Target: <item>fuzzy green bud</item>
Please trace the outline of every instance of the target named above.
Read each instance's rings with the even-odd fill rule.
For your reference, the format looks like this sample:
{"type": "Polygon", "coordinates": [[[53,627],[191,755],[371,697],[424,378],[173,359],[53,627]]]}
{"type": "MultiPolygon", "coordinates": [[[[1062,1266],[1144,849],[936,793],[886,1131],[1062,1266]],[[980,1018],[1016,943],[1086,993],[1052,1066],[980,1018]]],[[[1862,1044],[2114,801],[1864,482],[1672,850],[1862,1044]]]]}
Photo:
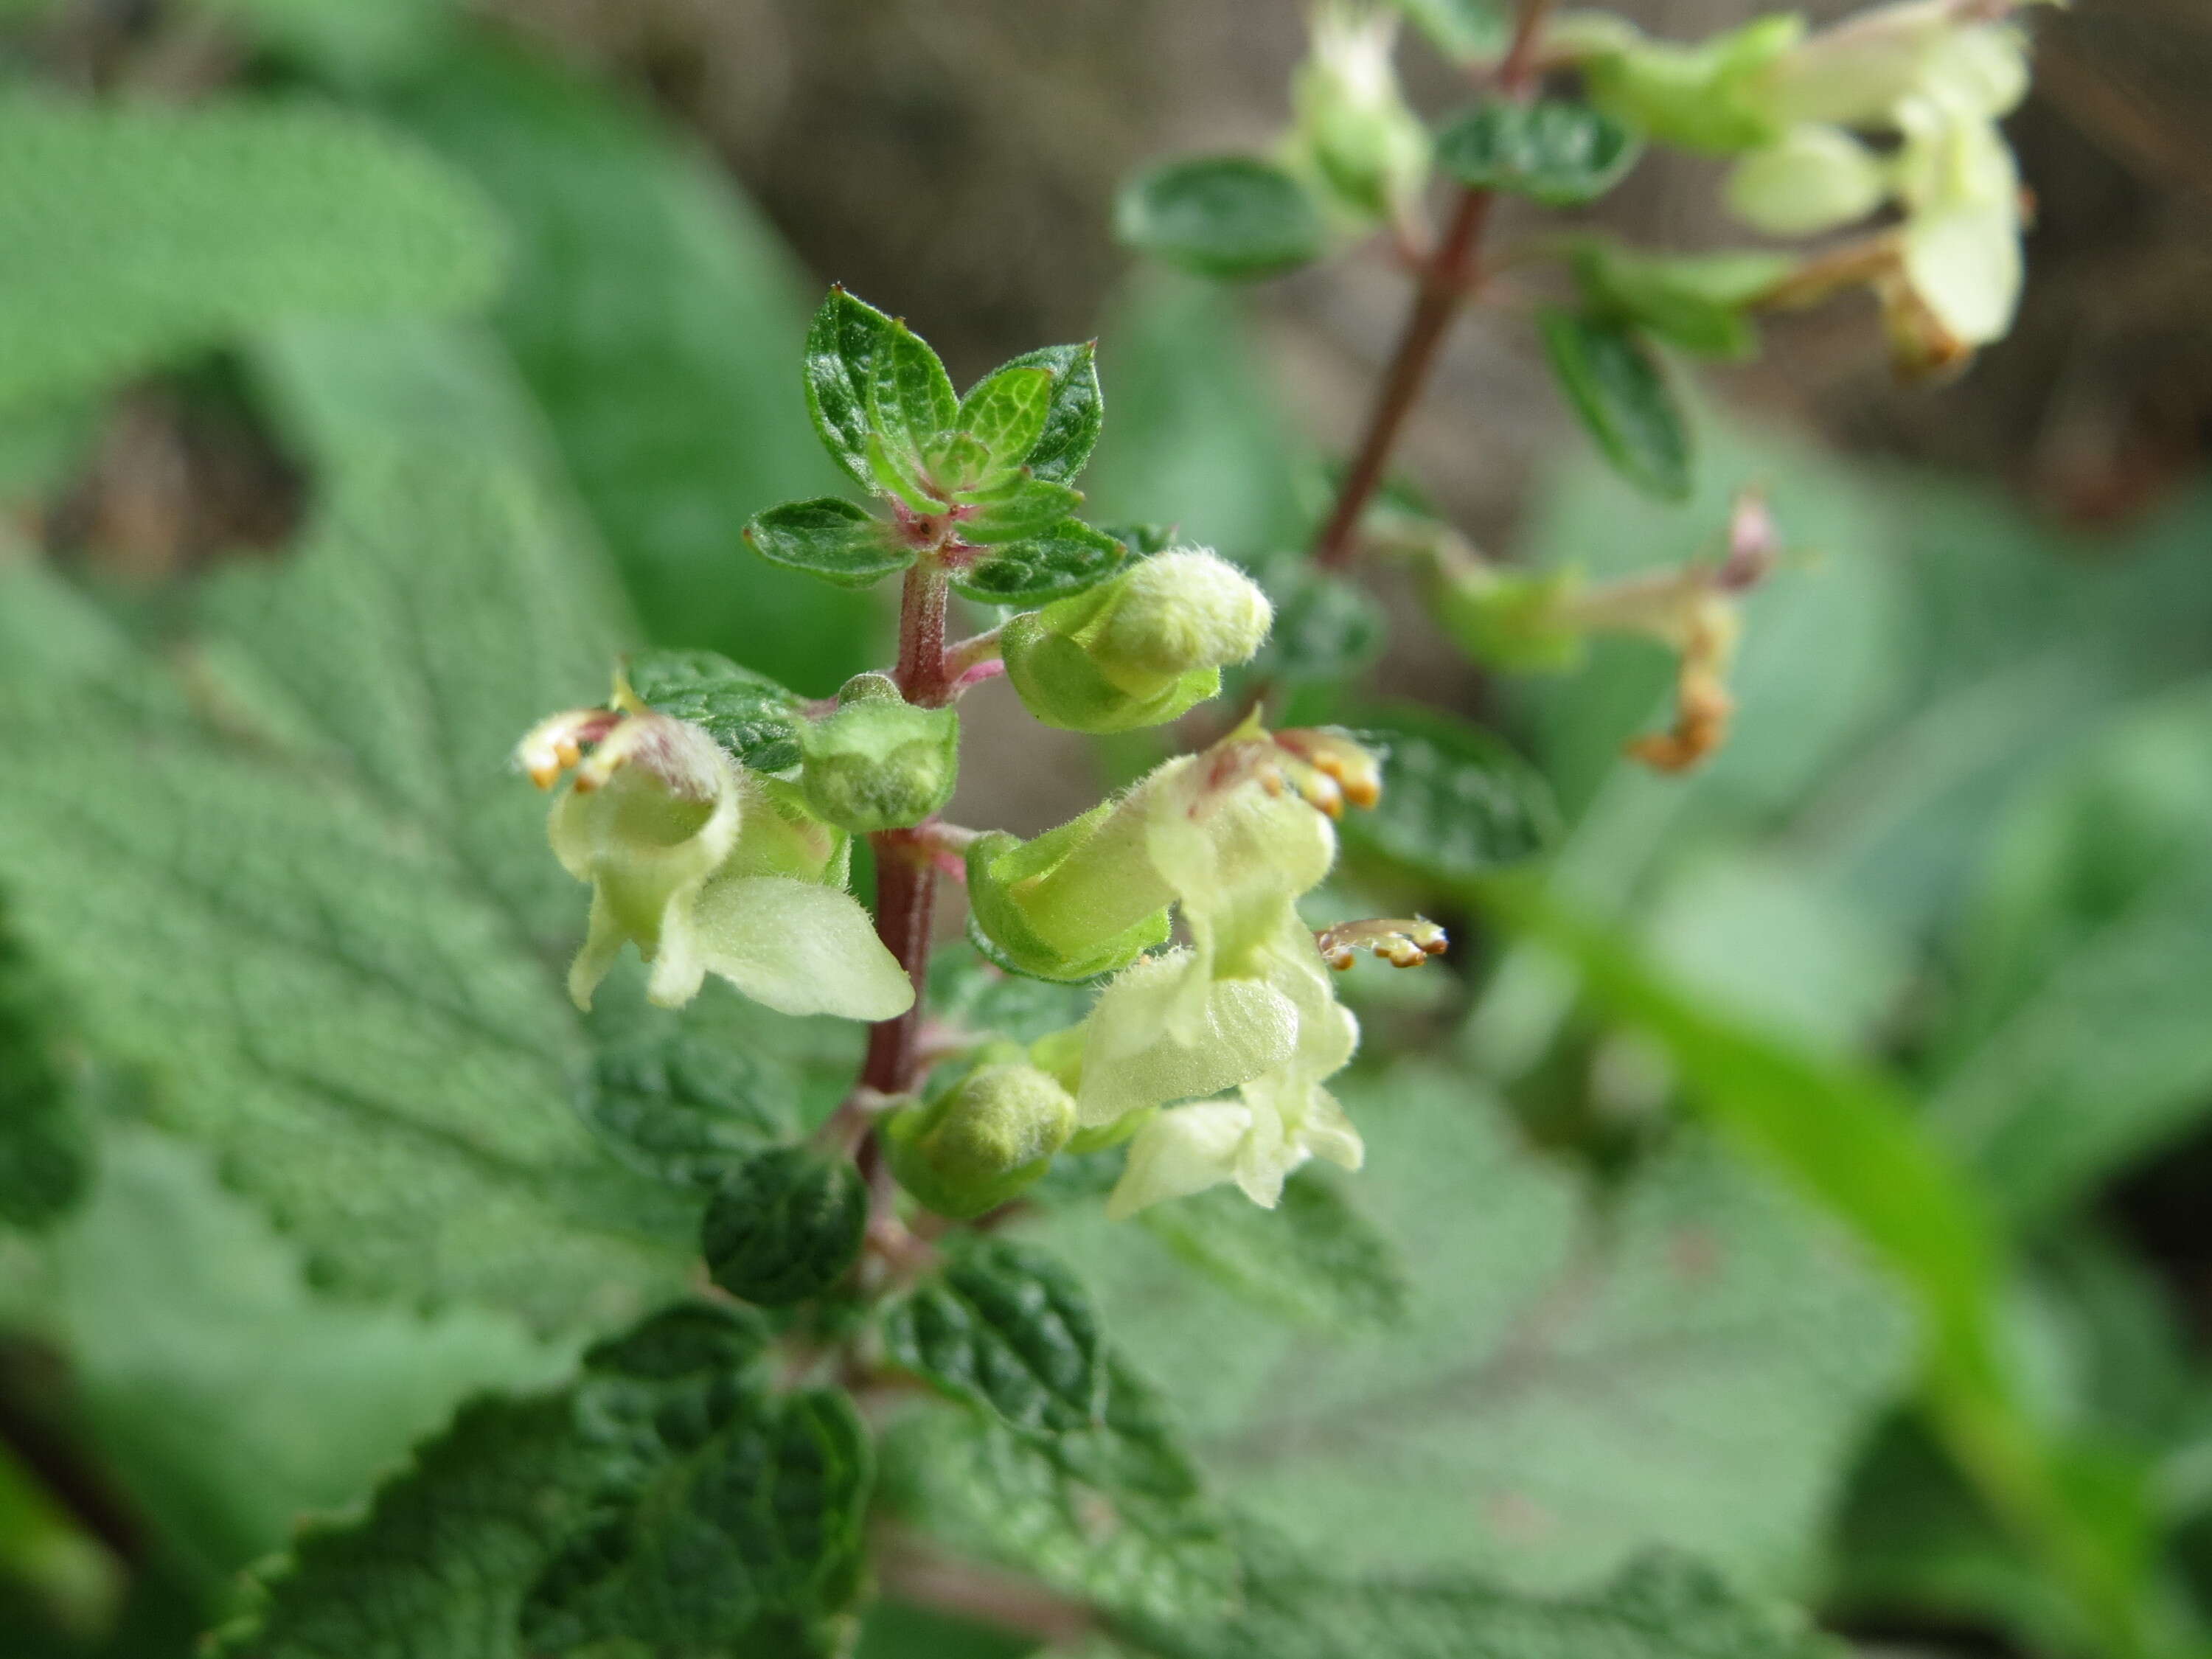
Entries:
{"type": "Polygon", "coordinates": [[[809,806],[827,822],[856,834],[914,826],[943,807],[953,792],[957,773],[958,717],[951,708],[926,708],[905,702],[886,676],[860,675],[841,691],[836,711],[802,729],[799,740],[803,763],[800,785],[809,806]]]}
{"type": "Polygon", "coordinates": [[[1425,127],[1407,104],[1391,61],[1398,20],[1395,13],[1327,0],[1312,15],[1312,53],[1297,72],[1292,90],[1297,117],[1297,141],[1332,196],[1353,213],[1369,219],[1387,220],[1418,197],[1428,177],[1432,145],[1425,127]]]}
{"type": "Polygon", "coordinates": [[[1218,691],[1221,668],[1248,661],[1264,642],[1273,619],[1272,606],[1257,584],[1207,550],[1176,548],[1145,560],[1115,580],[1010,621],[1001,638],[1008,677],[1032,716],[1060,729],[1103,734],[1165,723],[1218,691]]]}
{"type": "Polygon", "coordinates": [[[1041,1176],[1077,1128],[1076,1106],[1070,1093],[1049,1073],[1026,1062],[1014,1045],[994,1045],[965,1078],[935,1101],[899,1111],[886,1124],[884,1141],[891,1170],[903,1186],[927,1208],[959,1220],[979,1216],[1010,1200],[1041,1176]]]}

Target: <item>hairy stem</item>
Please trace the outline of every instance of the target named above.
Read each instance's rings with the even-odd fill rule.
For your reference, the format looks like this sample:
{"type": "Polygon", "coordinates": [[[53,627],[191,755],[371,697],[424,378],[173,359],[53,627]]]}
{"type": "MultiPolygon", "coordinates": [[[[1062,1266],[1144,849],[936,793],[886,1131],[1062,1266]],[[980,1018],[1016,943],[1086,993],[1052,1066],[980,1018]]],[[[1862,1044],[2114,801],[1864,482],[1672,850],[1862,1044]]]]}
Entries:
{"type": "MultiPolygon", "coordinates": [[[[1425,388],[1452,323],[1482,274],[1481,242],[1492,208],[1493,192],[1473,188],[1460,191],[1447,228],[1419,269],[1415,301],[1373,402],[1361,439],[1329,515],[1310,550],[1315,564],[1338,568],[1350,562],[1357,551],[1358,520],[1384,478],[1407,421],[1425,388]]],[[[1513,39],[1498,71],[1497,88],[1505,97],[1529,96],[1540,76],[1537,42],[1551,0],[1521,0],[1513,39]]]]}

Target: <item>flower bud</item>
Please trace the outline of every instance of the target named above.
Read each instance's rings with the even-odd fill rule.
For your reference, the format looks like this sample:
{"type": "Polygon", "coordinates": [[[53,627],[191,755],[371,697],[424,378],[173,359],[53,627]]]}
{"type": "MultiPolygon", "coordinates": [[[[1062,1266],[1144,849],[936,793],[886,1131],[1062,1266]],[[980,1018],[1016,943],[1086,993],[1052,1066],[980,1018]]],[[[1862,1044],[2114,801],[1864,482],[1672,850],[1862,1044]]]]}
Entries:
{"type": "Polygon", "coordinates": [[[838,708],[826,719],[803,727],[799,738],[803,763],[800,784],[807,803],[822,817],[848,831],[867,833],[915,825],[942,808],[957,781],[958,716],[951,708],[925,708],[905,702],[885,676],[863,674],[841,691],[838,708]]]}
{"type": "Polygon", "coordinates": [[[994,1045],[980,1065],[936,1101],[896,1113],[885,1127],[884,1142],[890,1167],[902,1186],[930,1210],[954,1218],[965,1220],[1000,1206],[1040,1177],[1076,1130],[1076,1103],[1053,1076],[1021,1059],[1014,1045],[994,1045]]]}
{"type": "Polygon", "coordinates": [[[1417,198],[1427,179],[1432,149],[1427,131],[1403,99],[1391,58],[1399,21],[1395,13],[1326,0],[1312,13],[1312,51],[1292,82],[1297,142],[1332,195],[1356,214],[1375,220],[1389,219],[1417,198]]]}
{"type": "Polygon", "coordinates": [[[1249,578],[1208,550],[1170,550],[1142,562],[1115,580],[1012,620],[1001,637],[1008,676],[1030,713],[1043,723],[1063,729],[1103,734],[1166,722],[1218,691],[1221,668],[1249,660],[1265,640],[1273,616],[1266,595],[1249,578]]]}
{"type": "Polygon", "coordinates": [[[1781,237],[1809,236],[1867,216],[1882,204],[1889,191],[1887,173],[1879,157],[1840,127],[1809,124],[1791,129],[1776,143],[1747,155],[1732,170],[1726,186],[1727,204],[1736,217],[1765,232],[1781,237]]]}
{"type": "Polygon", "coordinates": [[[1707,154],[1728,155],[1763,145],[1777,138],[1789,120],[1778,113],[1764,82],[1771,65],[1797,44],[1805,31],[1802,18],[1786,14],[1765,17],[1694,46],[1646,40],[1627,25],[1607,27],[1583,42],[1565,30],[1564,49],[1580,57],[1591,102],[1632,124],[1656,141],[1707,154]]]}

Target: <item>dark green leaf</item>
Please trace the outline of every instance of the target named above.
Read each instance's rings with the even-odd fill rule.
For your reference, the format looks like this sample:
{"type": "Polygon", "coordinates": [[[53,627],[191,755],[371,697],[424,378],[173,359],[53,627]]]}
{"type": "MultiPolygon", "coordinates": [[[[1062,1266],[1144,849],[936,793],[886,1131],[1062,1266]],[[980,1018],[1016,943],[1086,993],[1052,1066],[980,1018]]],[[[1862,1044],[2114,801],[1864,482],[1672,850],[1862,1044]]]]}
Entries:
{"type": "Polygon", "coordinates": [[[523,1643],[532,1654],[559,1652],[604,1642],[641,1643],[657,1654],[836,1652],[837,1645],[823,1626],[843,1610],[859,1586],[862,1520],[872,1477],[872,1446],[855,1408],[843,1394],[818,1389],[774,1398],[751,1391],[738,1392],[706,1439],[662,1464],[652,1477],[574,1532],[534,1583],[519,1620],[523,1643]]]}
{"type": "Polygon", "coordinates": [[[1062,524],[1083,501],[1081,493],[1064,484],[1022,477],[1006,487],[978,499],[979,512],[959,524],[960,538],[972,544],[991,545],[1034,538],[1062,524]]]}
{"type": "Polygon", "coordinates": [[[1625,477],[1651,495],[1675,501],[1686,498],[1692,489],[1690,442],[1686,422],[1654,355],[1633,331],[1617,323],[1553,308],[1543,313],[1540,325],[1548,361],[1571,406],[1605,456],[1625,477]]]}
{"type": "Polygon", "coordinates": [[[582,1096],[585,1115],[639,1167],[679,1187],[709,1189],[732,1164],[789,1133],[795,1113],[796,1089],[789,1077],[769,1062],[726,1041],[710,1041],[687,1030],[678,1018],[657,1012],[653,1024],[612,1036],[597,1047],[592,1077],[582,1096]]]}
{"type": "Polygon", "coordinates": [[[1127,523],[1100,526],[1101,532],[1121,542],[1133,557],[1148,557],[1165,550],[1177,543],[1176,526],[1150,523],[1127,523]]]}
{"type": "Polygon", "coordinates": [[[798,764],[799,699],[789,690],[711,651],[669,650],[641,653],[627,664],[629,683],[637,696],[659,712],[700,725],[740,764],[760,772],[782,772],[798,764]]]}
{"type": "Polygon", "coordinates": [[[965,940],[941,944],[932,957],[929,1005],[934,1015],[951,1027],[981,1034],[1001,1035],[1026,1042],[1079,1023],[1088,1012],[1089,996],[1083,988],[1006,971],[986,960],[965,940]]]}
{"type": "Polygon", "coordinates": [[[1821,1634],[1796,1609],[1740,1596],[1711,1572],[1677,1557],[1649,1556],[1596,1592],[1553,1601],[1533,1598],[1462,1576],[1431,1577],[1415,1583],[1343,1578],[1287,1558],[1279,1551],[1258,1552],[1247,1576],[1245,1601],[1232,1618],[1215,1623],[1132,1621],[1123,1626],[1143,1647],[1168,1659],[1844,1659],[1844,1648],[1821,1634]]]}
{"type": "Polygon", "coordinates": [[[834,287],[813,318],[805,343],[804,377],[809,410],[824,448],[856,483],[872,492],[878,487],[869,459],[869,441],[875,430],[870,399],[879,359],[887,356],[892,319],[839,287],[834,287]]]}
{"type": "Polygon", "coordinates": [[[1257,278],[1281,274],[1311,262],[1323,252],[1326,236],[1321,212],[1302,183],[1274,163],[1248,156],[1226,155],[1179,160],[1144,173],[1124,187],[1116,207],[1116,228],[1121,241],[1156,258],[1202,275],[1231,278],[1257,278]]]}
{"type": "Polygon", "coordinates": [[[744,527],[744,538],[757,554],[775,563],[802,570],[842,586],[863,587],[904,569],[914,562],[915,551],[899,540],[895,529],[851,502],[834,496],[805,501],[787,502],[756,515],[744,527]]]}
{"type": "Polygon", "coordinates": [[[5,904],[0,904],[0,1226],[41,1229],[76,1206],[88,1186],[94,1156],[92,1122],[60,1050],[56,1006],[51,993],[37,984],[31,964],[7,929],[5,904]]]}
{"type": "Polygon", "coordinates": [[[715,1282],[744,1300],[773,1307],[817,1296],[842,1279],[858,1258],[866,1221],[867,1195],[854,1166],[801,1146],[774,1148],[754,1155],[726,1174],[708,1206],[702,1227],[702,1249],[715,1282]]]}
{"type": "Polygon", "coordinates": [[[1275,607],[1270,635],[1250,666],[1253,674],[1286,684],[1343,681],[1371,664],[1385,647],[1388,623],[1378,603],[1359,584],[1316,566],[1298,555],[1284,555],[1264,562],[1256,574],[1275,607]]]}
{"type": "Polygon", "coordinates": [[[1010,372],[1042,367],[1053,374],[1046,417],[1042,428],[1025,454],[1016,459],[1036,478],[1060,483],[1070,482],[1085,464],[1102,429],[1103,405],[1096,366],[1095,341],[1041,348],[1016,357],[988,378],[986,383],[1010,372]]]}
{"type": "Polygon", "coordinates": [[[1531,857],[1548,847],[1559,832],[1558,813],[1547,785],[1534,768],[1494,735],[1449,714],[1405,706],[1385,709],[1362,720],[1362,731],[1386,750],[1381,802],[1371,811],[1348,813],[1343,829],[1348,844],[1454,890],[1501,866],[1531,857]]]}
{"type": "Polygon", "coordinates": [[[1405,1316],[1407,1290],[1405,1268],[1394,1245],[1353,1208],[1338,1183],[1310,1169],[1287,1181],[1275,1211],[1262,1211],[1233,1188],[1220,1188],[1148,1209],[1139,1219],[1181,1257],[1246,1299],[1294,1322],[1327,1328],[1354,1328],[1395,1324],[1405,1316]]]}
{"type": "Polygon", "coordinates": [[[916,1289],[884,1312],[883,1327],[889,1359],[950,1395],[989,1410],[1018,1432],[1054,1436],[1096,1426],[1103,1421],[1107,1378],[1100,1332],[1087,1296],[1073,1275],[1053,1256],[1032,1248],[983,1239],[956,1252],[939,1279],[916,1289]]]}
{"type": "Polygon", "coordinates": [[[1041,363],[1001,368],[973,387],[960,403],[955,425],[981,443],[989,459],[1009,470],[1024,465],[1041,438],[1051,410],[1055,374],[1051,368],[1041,363]]]}
{"type": "Polygon", "coordinates": [[[956,1547],[1001,1560],[1103,1607],[1162,1621],[1220,1615],[1234,1602],[1239,1568],[1222,1510],[1205,1493],[1194,1469],[1167,1425],[1158,1395],[1124,1365],[1109,1360],[1104,1425],[1042,1440],[1022,1435],[983,1413],[941,1412],[908,1419],[892,1432],[884,1447],[893,1501],[956,1547]]]}
{"type": "Polygon", "coordinates": [[[1438,167],[1469,187],[1510,191],[1553,207],[1574,206],[1594,201],[1618,183],[1641,155],[1641,140],[1622,123],[1586,105],[1557,100],[1522,102],[1496,98],[1477,104],[1455,118],[1438,135],[1435,155],[1438,167]]]}
{"type": "Polygon", "coordinates": [[[1406,14],[1439,51],[1455,62],[1471,64],[1494,58],[1505,47],[1510,32],[1505,15],[1492,0],[1393,0],[1398,9],[1406,14]]]}
{"type": "Polygon", "coordinates": [[[479,197],[438,162],[353,117],[300,106],[97,105],[16,96],[0,106],[0,246],[40,250],[36,259],[12,258],[0,275],[0,404],[93,386],[291,318],[453,313],[481,306],[494,290],[501,255],[497,228],[479,197]]]}
{"type": "Polygon", "coordinates": [[[872,356],[868,388],[868,411],[874,434],[902,476],[911,480],[921,458],[929,451],[939,435],[955,429],[959,404],[947,373],[933,349],[898,319],[880,338],[872,356]]]}
{"type": "Polygon", "coordinates": [[[1128,556],[1119,540],[1069,518],[1033,538],[992,546],[969,563],[954,568],[950,580],[956,592],[978,602],[1034,606],[1082,591],[1112,574],[1128,556]]]}

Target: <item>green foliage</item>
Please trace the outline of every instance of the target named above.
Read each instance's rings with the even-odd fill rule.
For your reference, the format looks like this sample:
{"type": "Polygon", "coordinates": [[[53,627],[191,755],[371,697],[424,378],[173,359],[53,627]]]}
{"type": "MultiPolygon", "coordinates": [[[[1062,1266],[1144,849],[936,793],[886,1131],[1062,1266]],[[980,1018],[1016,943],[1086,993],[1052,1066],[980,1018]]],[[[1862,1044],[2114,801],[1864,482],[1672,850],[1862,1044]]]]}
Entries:
{"type": "Polygon", "coordinates": [[[1111,575],[1127,557],[1127,549],[1112,536],[1073,520],[1063,520],[1028,538],[990,548],[981,557],[953,567],[952,581],[956,592],[981,603],[1028,605],[1040,605],[1083,591],[1111,575]]]}
{"type": "Polygon", "coordinates": [[[1109,1359],[1103,1423],[1040,1440],[981,1413],[936,1412],[908,1419],[895,1428],[884,1444],[886,1493],[894,1505],[959,1548],[1030,1571],[1062,1591],[1128,1617],[1166,1622],[1218,1616],[1235,1605],[1241,1572],[1226,1519],[1176,1442],[1158,1393],[1125,1364],[1109,1359]]]}
{"type": "Polygon", "coordinates": [[[1267,641],[1250,666],[1255,677],[1290,685],[1350,681],[1381,656],[1387,644],[1388,623],[1380,605],[1357,583],[1287,554],[1263,562],[1256,574],[1274,606],[1273,624],[1267,641]]]}
{"type": "Polygon", "coordinates": [[[1347,818],[1344,832],[1350,845],[1450,891],[1501,866],[1519,861],[1542,851],[1558,835],[1558,811],[1545,780],[1498,738],[1455,717],[1407,706],[1395,706],[1362,716],[1361,731],[1384,756],[1382,799],[1375,809],[1347,818]]]}
{"type": "Polygon", "coordinates": [[[769,562],[810,574],[840,586],[865,587],[914,563],[915,549],[900,542],[892,527],[840,497],[825,497],[811,501],[783,503],[754,516],[744,527],[744,541],[769,562]]]}
{"type": "Polygon", "coordinates": [[[1168,1391],[1225,1497],[1342,1574],[1479,1572],[1518,1591],[1582,1591],[1656,1546],[1695,1553],[1743,1583],[1789,1584],[1814,1550],[1847,1454],[1907,1376],[1911,1322],[1898,1297],[1842,1249],[1836,1227],[1708,1145],[1690,1140],[1644,1163],[1616,1192],[1574,1176],[1519,1144],[1498,1104],[1462,1073],[1414,1066],[1343,1085],[1344,1104],[1368,1142],[1358,1196],[1405,1270],[1402,1322],[1353,1340],[1301,1328],[1192,1273],[1179,1256],[1139,1250],[1093,1214],[1069,1207],[1040,1223],[1041,1237],[1081,1261],[1118,1346],[1168,1391]]]}
{"type": "Polygon", "coordinates": [[[1740,1595],[1708,1571],[1677,1558],[1656,1555],[1641,1559],[1600,1590],[1559,1601],[1533,1601],[1465,1577],[1430,1578],[1416,1583],[1357,1580],[1320,1572],[1276,1551],[1246,1577],[1244,1602],[1233,1620],[1192,1626],[1139,1625],[1133,1632],[1145,1647],[1167,1659],[1331,1659],[1356,1653],[1364,1659],[1582,1659],[1599,1653],[1624,1659],[1832,1659],[1844,1650],[1812,1630],[1795,1610],[1740,1595]]]}
{"type": "Polygon", "coordinates": [[[1540,329],[1547,360],[1571,406],[1608,461],[1637,487],[1662,499],[1680,501],[1690,494],[1692,459],[1688,428],[1655,356],[1634,331],[1594,315],[1551,309],[1542,313],[1540,329]]]}
{"type": "MultiPolygon", "coordinates": [[[[1096,342],[1040,348],[1012,359],[969,392],[968,403],[1005,376],[1025,376],[1038,369],[1050,372],[1049,389],[1042,422],[1024,449],[1006,442],[989,444],[993,453],[1008,465],[1024,467],[1036,480],[1065,483],[1084,469],[1103,429],[1103,398],[1096,368],[1096,342]]],[[[964,411],[962,424],[969,424],[964,411]]]]}
{"type": "Polygon", "coordinates": [[[1290,1321],[1322,1329],[1358,1330],[1395,1325],[1405,1319],[1408,1291],[1407,1268],[1395,1245],[1355,1207],[1340,1183],[1310,1165],[1288,1180],[1274,1211],[1260,1211],[1233,1189],[1219,1188],[1143,1211],[1139,1219],[1181,1258],[1250,1303],[1290,1321]]]}
{"type": "Polygon", "coordinates": [[[1206,277],[1257,279],[1284,274],[1320,257],[1327,235],[1322,212],[1304,186],[1293,174],[1272,162],[1248,155],[1192,157],[1164,164],[1131,180],[1120,195],[1115,211],[1115,231],[1123,243],[1177,267],[1206,277]]]}
{"type": "Polygon", "coordinates": [[[1492,0],[1393,0],[1398,9],[1406,15],[1439,52],[1457,63],[1473,63],[1493,57],[1504,47],[1509,32],[1504,15],[1492,0]]]}
{"type": "Polygon", "coordinates": [[[791,1133],[797,1114],[797,1086],[787,1073],[761,1054],[680,1024],[670,1030],[659,1019],[607,1031],[619,1022],[602,1012],[595,1020],[592,1075],[581,1099],[584,1115],[643,1171],[674,1186],[710,1191],[735,1164],[791,1133]]]}
{"type": "Polygon", "coordinates": [[[10,158],[0,193],[0,243],[39,255],[10,262],[0,288],[0,404],[16,404],[105,384],[295,316],[441,314],[473,309],[489,298],[500,263],[499,238],[481,202],[462,182],[410,146],[353,118],[303,107],[237,106],[187,111],[76,107],[17,94],[0,104],[0,144],[10,158]]]}
{"type": "Polygon", "coordinates": [[[1597,199],[1616,185],[1641,156],[1641,140],[1630,128],[1589,105],[1543,98],[1531,102],[1492,98],[1471,106],[1445,125],[1436,138],[1437,166],[1466,186],[1520,194],[1551,208],[1578,206],[1597,199]]]}
{"type": "Polygon", "coordinates": [[[1018,1433],[1047,1438],[1096,1428],[1103,1422],[1108,1385],[1106,1357],[1096,1317],[1079,1282],[1055,1259],[1044,1252],[1000,1241],[982,1240],[957,1249],[941,1274],[889,1306],[882,1318],[888,1358],[942,1391],[988,1411],[1018,1433]]]}
{"type": "Polygon", "coordinates": [[[735,1296],[766,1306],[783,1306],[820,1295],[844,1277],[858,1258],[867,1219],[867,1197],[864,1184],[848,1160],[830,1158],[804,1146],[762,1150],[726,1170],[715,1190],[702,1224],[702,1250],[715,1282],[735,1296]]]}
{"type": "Polygon", "coordinates": [[[659,712],[702,726],[734,760],[755,771],[782,773],[799,764],[799,701],[786,688],[711,651],[669,650],[642,653],[625,665],[629,684],[639,698],[659,712]]]}
{"type": "Polygon", "coordinates": [[[1778,283],[1792,267],[1788,256],[1754,251],[1688,256],[1652,255],[1594,238],[1576,246],[1571,260],[1575,278],[1588,313],[1639,328],[1655,338],[1695,355],[1725,359],[1746,359],[1757,349],[1757,331],[1745,312],[1750,301],[1778,283]]]}
{"type": "Polygon", "coordinates": [[[0,1226],[36,1230],[49,1225],[78,1203],[90,1179],[94,1151],[90,1119],[58,1040],[51,994],[40,991],[31,966],[8,929],[5,905],[0,905],[0,1226]]]}

